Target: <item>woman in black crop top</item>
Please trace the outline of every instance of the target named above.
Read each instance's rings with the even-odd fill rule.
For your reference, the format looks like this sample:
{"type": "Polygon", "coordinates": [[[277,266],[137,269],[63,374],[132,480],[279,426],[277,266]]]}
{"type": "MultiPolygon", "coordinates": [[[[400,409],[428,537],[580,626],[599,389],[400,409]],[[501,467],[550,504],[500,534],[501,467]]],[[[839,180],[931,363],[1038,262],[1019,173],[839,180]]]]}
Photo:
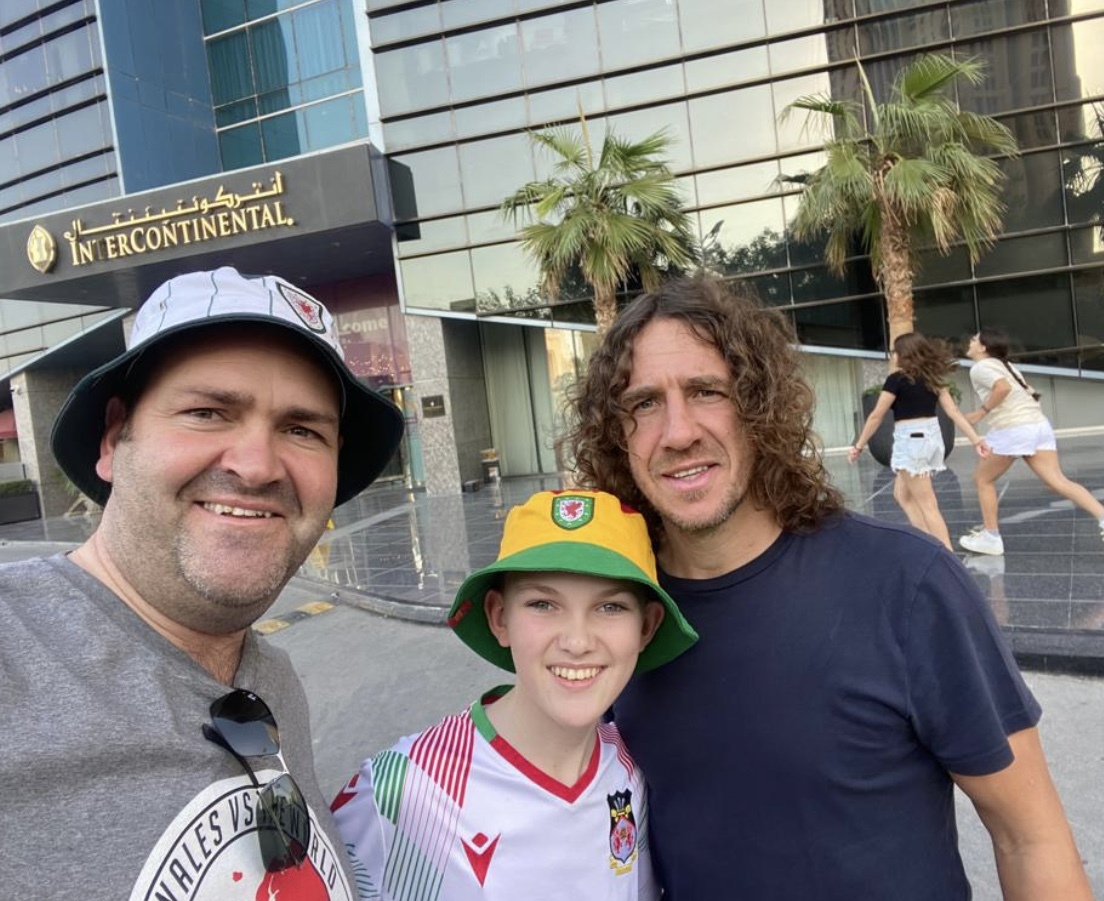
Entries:
{"type": "Polygon", "coordinates": [[[916,332],[900,335],[894,343],[890,366],[895,368],[886,379],[875,407],[869,415],[855,444],[849,451],[849,461],[854,463],[888,411],[892,409],[895,423],[891,467],[895,473],[894,497],[913,526],[935,537],[949,549],[953,549],[946,524],[941,514],[931,480],[932,473],[944,470],[944,444],[936,412],[937,404],[967,436],[983,458],[989,454],[988,446],[957,407],[947,388],[947,379],[955,367],[954,359],[942,345],[916,332]]]}

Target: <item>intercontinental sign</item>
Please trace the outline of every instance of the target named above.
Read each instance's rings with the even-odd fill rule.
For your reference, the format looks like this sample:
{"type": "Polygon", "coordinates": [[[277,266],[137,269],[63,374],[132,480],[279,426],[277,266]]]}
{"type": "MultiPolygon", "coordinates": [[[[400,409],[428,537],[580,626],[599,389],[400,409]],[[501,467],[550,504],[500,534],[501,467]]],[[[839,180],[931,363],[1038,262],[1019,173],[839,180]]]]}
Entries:
{"type": "MultiPolygon", "coordinates": [[[[79,266],[214,240],[284,226],[292,226],[296,223],[286,212],[283,205],[284,183],[282,174],[277,170],[268,183],[254,182],[250,193],[230,192],[220,185],[214,197],[192,197],[190,201],[178,200],[175,208],[156,211],[147,206],[143,212],[113,213],[111,223],[89,226],[76,218],[64,235],[72,266],[79,266]]],[[[36,224],[27,241],[27,259],[39,273],[49,272],[57,262],[58,244],[44,227],[36,224]]]]}

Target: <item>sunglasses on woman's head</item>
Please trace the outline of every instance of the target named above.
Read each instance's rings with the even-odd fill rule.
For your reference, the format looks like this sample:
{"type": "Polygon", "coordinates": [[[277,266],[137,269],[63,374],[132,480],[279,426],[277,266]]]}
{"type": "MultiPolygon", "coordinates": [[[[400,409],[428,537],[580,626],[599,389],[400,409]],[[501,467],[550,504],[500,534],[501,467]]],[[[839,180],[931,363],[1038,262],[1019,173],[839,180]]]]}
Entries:
{"type": "Polygon", "coordinates": [[[228,751],[241,765],[259,792],[258,833],[262,858],[266,871],[277,872],[293,866],[299,867],[306,858],[311,834],[310,815],[301,791],[289,773],[280,753],[278,728],[271,712],[263,700],[251,692],[238,689],[216,700],[210,706],[211,723],[202,726],[204,737],[228,751]],[[262,787],[246,758],[276,756],[285,772],[262,787]]]}

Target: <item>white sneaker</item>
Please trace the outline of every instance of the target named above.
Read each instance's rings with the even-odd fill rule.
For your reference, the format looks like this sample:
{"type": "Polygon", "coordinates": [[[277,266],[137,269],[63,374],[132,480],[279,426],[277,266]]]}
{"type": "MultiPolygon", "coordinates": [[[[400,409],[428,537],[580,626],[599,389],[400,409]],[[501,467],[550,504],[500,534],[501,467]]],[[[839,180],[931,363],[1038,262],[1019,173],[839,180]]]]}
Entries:
{"type": "Polygon", "coordinates": [[[974,553],[992,555],[1004,555],[1003,539],[999,536],[994,536],[983,530],[978,530],[959,538],[959,544],[964,548],[974,553]]]}

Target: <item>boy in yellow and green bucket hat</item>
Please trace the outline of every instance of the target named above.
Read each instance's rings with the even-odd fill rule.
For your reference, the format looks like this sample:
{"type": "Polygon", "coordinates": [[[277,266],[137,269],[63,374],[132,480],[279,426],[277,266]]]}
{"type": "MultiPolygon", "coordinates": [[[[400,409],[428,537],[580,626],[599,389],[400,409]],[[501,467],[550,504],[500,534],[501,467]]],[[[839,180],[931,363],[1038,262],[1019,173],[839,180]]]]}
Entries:
{"type": "Polygon", "coordinates": [[[656,579],[655,561],[644,517],[603,491],[540,492],[509,512],[497,561],[471,574],[459,589],[448,620],[457,635],[480,656],[517,675],[515,684],[491,690],[468,709],[368,760],[334,802],[334,814],[358,873],[386,897],[446,897],[457,901],[526,898],[600,897],[630,901],[660,897],[651,869],[644,781],[614,725],[600,722],[632,674],[662,665],[688,649],[698,637],[656,579]],[[411,880],[426,882],[426,894],[411,890],[411,880]]]}

